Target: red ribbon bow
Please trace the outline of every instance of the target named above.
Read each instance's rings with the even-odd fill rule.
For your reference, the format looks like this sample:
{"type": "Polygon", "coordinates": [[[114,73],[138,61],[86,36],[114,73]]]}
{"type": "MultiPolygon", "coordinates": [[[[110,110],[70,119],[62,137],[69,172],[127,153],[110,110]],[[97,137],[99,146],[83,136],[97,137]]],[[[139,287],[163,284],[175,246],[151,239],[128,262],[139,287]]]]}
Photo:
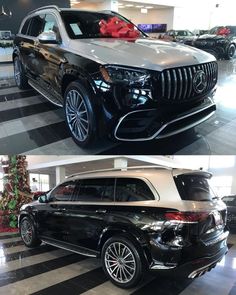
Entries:
{"type": "Polygon", "coordinates": [[[117,17],[113,17],[107,20],[106,22],[103,18],[99,23],[100,27],[100,33],[105,36],[110,36],[114,38],[135,38],[139,37],[140,34],[139,31],[135,30],[133,24],[127,23],[117,17]]]}

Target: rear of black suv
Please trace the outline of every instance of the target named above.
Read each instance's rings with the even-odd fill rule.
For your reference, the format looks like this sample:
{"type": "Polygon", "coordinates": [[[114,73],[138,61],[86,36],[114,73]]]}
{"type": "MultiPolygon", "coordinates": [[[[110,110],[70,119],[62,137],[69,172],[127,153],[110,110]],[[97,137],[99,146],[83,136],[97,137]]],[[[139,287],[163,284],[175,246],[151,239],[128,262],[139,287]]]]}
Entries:
{"type": "Polygon", "coordinates": [[[40,197],[39,201],[23,206],[19,218],[19,224],[22,238],[27,246],[35,246],[43,242],[84,255],[101,258],[104,271],[111,281],[122,288],[128,288],[136,285],[146,270],[195,278],[214,268],[227,252],[227,243],[228,232],[225,227],[226,221],[226,205],[217,198],[210,188],[208,181],[211,175],[206,172],[187,172],[164,169],[150,169],[146,172],[138,170],[132,173],[128,171],[98,173],[79,179],[73,177],[68,179],[45,196],[40,197]]]}

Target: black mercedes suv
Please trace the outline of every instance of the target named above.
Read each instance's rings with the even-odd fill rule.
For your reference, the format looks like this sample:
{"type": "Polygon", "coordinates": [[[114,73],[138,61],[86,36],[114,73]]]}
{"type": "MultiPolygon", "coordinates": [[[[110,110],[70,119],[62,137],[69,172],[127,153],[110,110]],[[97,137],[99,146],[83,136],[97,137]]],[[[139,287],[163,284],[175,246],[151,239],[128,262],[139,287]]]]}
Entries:
{"type": "Polygon", "coordinates": [[[39,8],[26,16],[15,39],[13,56],[16,82],[19,88],[24,88],[30,85],[54,104],[64,107],[66,122],[73,138],[77,144],[83,147],[88,145],[98,137],[109,136],[121,141],[143,141],[166,137],[193,127],[207,119],[214,113],[216,106],[212,99],[217,81],[217,64],[213,56],[195,48],[167,42],[150,38],[124,17],[114,12],[108,11],[99,12],[83,11],[72,9],[61,9],[55,6],[39,8]]]}
{"type": "Polygon", "coordinates": [[[235,56],[236,46],[236,26],[218,26],[211,29],[208,34],[203,35],[196,39],[192,44],[193,45],[198,48],[208,52],[212,54],[217,58],[224,58],[229,60],[233,58],[235,56]]]}
{"type": "Polygon", "coordinates": [[[26,246],[33,247],[41,244],[41,242],[88,256],[100,258],[105,273],[113,283],[123,288],[127,288],[137,285],[146,269],[154,272],[180,274],[185,277],[194,278],[199,276],[212,269],[220,261],[227,251],[227,240],[228,232],[225,228],[226,216],[226,205],[216,197],[209,187],[208,180],[211,176],[208,172],[187,170],[170,169],[161,167],[133,167],[125,170],[114,169],[89,172],[73,175],[48,193],[39,197],[39,200],[22,206],[19,217],[20,234],[26,246]]]}

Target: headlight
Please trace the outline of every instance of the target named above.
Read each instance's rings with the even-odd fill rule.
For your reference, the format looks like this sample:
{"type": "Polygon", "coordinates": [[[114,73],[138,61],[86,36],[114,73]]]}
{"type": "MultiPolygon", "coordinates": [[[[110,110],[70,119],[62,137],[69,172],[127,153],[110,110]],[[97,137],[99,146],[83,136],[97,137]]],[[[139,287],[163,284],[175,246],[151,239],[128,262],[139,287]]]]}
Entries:
{"type": "Polygon", "coordinates": [[[140,84],[144,85],[150,76],[145,70],[135,70],[130,68],[126,68],[113,66],[105,66],[100,68],[100,70],[104,80],[108,83],[115,83],[136,84],[140,84]]]}
{"type": "Polygon", "coordinates": [[[216,43],[219,44],[223,44],[227,41],[224,39],[219,39],[221,40],[217,40],[216,43]]]}

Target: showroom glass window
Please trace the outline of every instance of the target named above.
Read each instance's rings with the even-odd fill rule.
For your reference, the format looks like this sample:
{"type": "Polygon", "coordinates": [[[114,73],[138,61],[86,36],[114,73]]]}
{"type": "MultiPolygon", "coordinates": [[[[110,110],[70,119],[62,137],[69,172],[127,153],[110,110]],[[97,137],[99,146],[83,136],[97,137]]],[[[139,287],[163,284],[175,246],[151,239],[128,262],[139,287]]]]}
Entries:
{"type": "Polygon", "coordinates": [[[73,199],[74,192],[76,184],[74,181],[68,181],[56,187],[50,194],[50,201],[72,201],[73,199]]]}
{"type": "Polygon", "coordinates": [[[119,202],[129,202],[144,201],[153,200],[155,199],[153,194],[148,185],[143,180],[134,178],[117,178],[116,185],[116,187],[115,200],[119,202]]]}
{"type": "Polygon", "coordinates": [[[88,202],[113,202],[114,200],[114,187],[115,179],[111,178],[101,178],[99,179],[89,179],[79,180],[77,181],[77,185],[73,200],[77,201],[88,202]]]}

